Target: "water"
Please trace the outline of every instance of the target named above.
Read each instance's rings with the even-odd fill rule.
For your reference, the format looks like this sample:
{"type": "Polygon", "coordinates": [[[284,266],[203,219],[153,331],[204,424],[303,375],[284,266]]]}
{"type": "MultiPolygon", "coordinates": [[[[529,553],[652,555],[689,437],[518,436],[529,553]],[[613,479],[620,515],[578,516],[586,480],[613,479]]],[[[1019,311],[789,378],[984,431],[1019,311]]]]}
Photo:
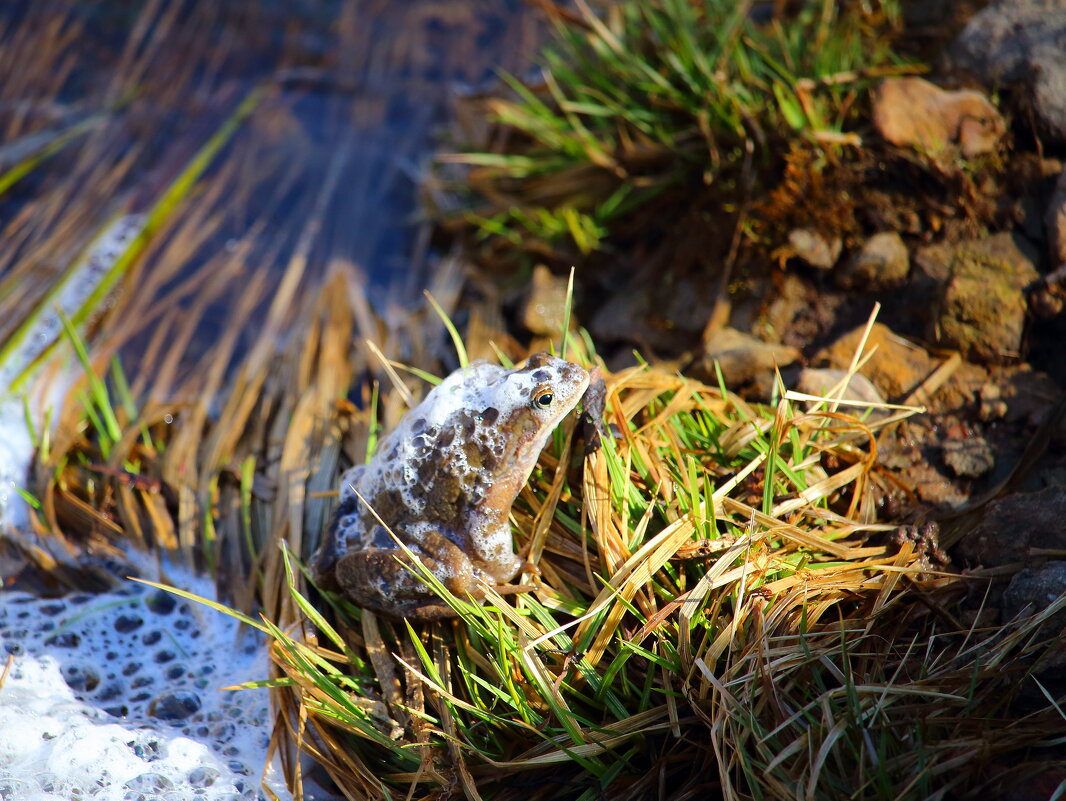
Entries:
{"type": "MultiPolygon", "coordinates": [[[[141,584],[129,582],[115,591],[44,599],[13,591],[0,592],[0,660],[12,659],[0,695],[0,799],[10,801],[62,801],[79,798],[119,801],[146,799],[261,799],[261,780],[282,797],[288,796],[278,773],[265,767],[272,724],[267,689],[221,691],[225,687],[268,677],[266,652],[260,637],[239,629],[236,621],[209,608],[141,584]]],[[[214,600],[213,582],[170,566],[166,578],[182,588],[214,600]]],[[[146,575],[158,578],[158,571],[144,555],[137,559],[146,575]]]]}

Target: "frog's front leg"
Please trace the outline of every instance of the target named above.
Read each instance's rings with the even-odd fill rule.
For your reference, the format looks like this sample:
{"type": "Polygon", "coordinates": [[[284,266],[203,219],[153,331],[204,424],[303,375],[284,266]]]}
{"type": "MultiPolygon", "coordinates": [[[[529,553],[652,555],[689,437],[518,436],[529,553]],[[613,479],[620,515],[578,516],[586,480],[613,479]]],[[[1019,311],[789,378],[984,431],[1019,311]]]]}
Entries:
{"type": "MultiPolygon", "coordinates": [[[[438,598],[407,564],[409,556],[398,548],[377,548],[354,549],[337,561],[335,577],[344,595],[359,605],[391,616],[424,619],[437,619],[454,616],[454,611],[438,598]]],[[[454,595],[462,599],[473,598],[478,601],[484,596],[477,579],[482,574],[460,548],[438,532],[427,532],[417,537],[417,543],[410,543],[411,550],[426,570],[430,572],[454,595]]]]}

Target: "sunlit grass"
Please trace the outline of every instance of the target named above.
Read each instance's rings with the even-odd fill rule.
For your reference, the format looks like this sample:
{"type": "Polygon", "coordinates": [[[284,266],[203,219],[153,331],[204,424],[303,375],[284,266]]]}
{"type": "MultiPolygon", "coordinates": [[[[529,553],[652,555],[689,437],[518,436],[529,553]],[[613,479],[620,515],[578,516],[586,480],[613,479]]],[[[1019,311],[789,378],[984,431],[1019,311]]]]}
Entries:
{"type": "Polygon", "coordinates": [[[510,92],[486,99],[487,113],[506,136],[493,136],[493,150],[470,149],[440,159],[471,168],[453,188],[463,198],[461,214],[485,237],[497,237],[515,247],[537,252],[554,249],[584,255],[600,248],[619,221],[663,192],[718,185],[723,207],[737,201],[738,181],[755,175],[740,176],[747,158],[760,168],[778,163],[793,142],[830,147],[859,141],[846,131],[861,110],[869,87],[883,74],[902,68],[890,41],[899,13],[895,0],[868,3],[808,2],[787,13],[759,16],[751,3],[731,0],[628,0],[622,3],[591,6],[581,2],[573,13],[554,10],[555,37],[545,51],[539,84],[502,76],[510,92]]]}
{"type": "MultiPolygon", "coordinates": [[[[317,411],[295,402],[277,472],[285,492],[263,496],[266,454],[214,465],[208,524],[198,531],[190,552],[208,549],[220,575],[254,567],[231,593],[256,592],[259,616],[210,602],[265,633],[277,674],[255,685],[271,687],[279,702],[278,748],[300,747],[315,755],[349,794],[368,798],[427,797],[459,782],[483,798],[519,799],[532,781],[546,798],[643,797],[664,782],[671,796],[698,791],[726,798],[835,798],[850,787],[868,798],[918,798],[978,785],[970,768],[993,755],[1020,755],[1044,741],[1062,724],[1053,704],[1016,721],[1010,739],[995,734],[1047,640],[1041,627],[1066,600],[1027,620],[978,630],[928,612],[959,593],[959,579],[929,574],[910,547],[889,545],[868,499],[878,480],[871,442],[893,418],[864,423],[840,412],[820,411],[782,390],[777,405],[752,405],[731,394],[645,364],[606,377],[609,438],[587,453],[576,415],[563,423],[513,508],[514,537],[540,571],[518,579],[527,591],[500,593],[489,587],[484,605],[452,597],[427,572],[422,578],[457,612],[454,622],[413,625],[359,610],[340,597],[315,598],[295,560],[315,548],[332,495],[300,495],[310,487],[334,489],[342,465],[332,430],[363,430],[403,412],[389,383],[358,413],[326,396],[317,411]],[[297,520],[317,521],[301,530],[289,527],[301,496],[297,520]]],[[[89,377],[86,385],[97,412],[83,411],[82,438],[66,453],[49,452],[54,486],[42,492],[41,526],[77,508],[85,527],[138,541],[133,525],[154,514],[153,547],[181,549],[181,523],[146,477],[167,472],[178,430],[148,429],[157,447],[148,450],[118,380],[89,377]],[[92,454],[106,438],[113,463],[139,467],[139,474],[94,471],[92,454]],[[122,435],[114,441],[107,417],[116,419],[122,435]]],[[[344,309],[340,317],[308,318],[322,351],[348,355],[344,309]]],[[[592,366],[596,360],[584,334],[571,338],[567,357],[592,366]]],[[[367,440],[356,436],[344,449],[350,460],[365,458],[367,440]]],[[[339,362],[315,360],[318,378],[337,374],[339,362]]],[[[421,323],[448,337],[428,303],[421,323]]],[[[1036,770],[1040,760],[1016,759],[1016,776],[1036,770]]],[[[307,358],[296,346],[279,363],[307,358]]]]}

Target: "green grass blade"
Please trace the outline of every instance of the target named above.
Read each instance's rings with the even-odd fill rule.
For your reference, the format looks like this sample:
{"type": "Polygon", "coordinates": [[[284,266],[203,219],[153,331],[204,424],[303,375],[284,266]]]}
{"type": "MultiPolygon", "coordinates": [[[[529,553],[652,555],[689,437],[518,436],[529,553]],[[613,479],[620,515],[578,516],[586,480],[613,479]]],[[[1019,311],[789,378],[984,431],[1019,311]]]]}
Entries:
{"type": "Polygon", "coordinates": [[[84,370],[90,386],[90,397],[100,416],[99,428],[101,435],[105,434],[113,444],[121,439],[122,431],[111,403],[110,395],[104,382],[95,372],[85,344],[79,335],[72,321],[57,306],[57,311],[67,338],[84,370]]]}
{"type": "Polygon", "coordinates": [[[434,310],[442,321],[452,340],[456,352],[460,367],[466,367],[469,363],[468,355],[461,336],[452,321],[443,309],[427,290],[424,294],[434,310]]]}

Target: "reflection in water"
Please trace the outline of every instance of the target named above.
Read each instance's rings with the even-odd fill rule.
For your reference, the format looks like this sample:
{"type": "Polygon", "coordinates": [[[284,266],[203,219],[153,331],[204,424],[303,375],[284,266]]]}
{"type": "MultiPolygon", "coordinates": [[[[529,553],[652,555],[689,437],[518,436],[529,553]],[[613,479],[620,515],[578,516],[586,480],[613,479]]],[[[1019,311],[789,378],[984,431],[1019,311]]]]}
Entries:
{"type": "MultiPolygon", "coordinates": [[[[284,339],[301,298],[313,292],[332,270],[362,275],[376,308],[415,298],[434,276],[417,210],[417,178],[432,150],[436,128],[447,122],[453,87],[482,82],[498,68],[522,72],[539,37],[540,21],[520,0],[415,1],[361,0],[176,0],[169,2],[10,0],[0,5],[0,238],[0,430],[19,429],[19,453],[8,454],[0,495],[12,495],[31,453],[21,398],[9,392],[17,377],[22,386],[26,343],[34,344],[31,360],[59,336],[55,306],[79,323],[107,317],[94,344],[104,355],[117,351],[131,376],[134,396],[198,398],[208,404],[220,388],[220,374],[259,341],[284,339]],[[108,262],[108,271],[79,271],[101,236],[130,215],[145,215],[144,236],[108,262]],[[116,285],[106,302],[92,299],[95,288],[113,279],[116,285]],[[251,112],[229,129],[225,124],[251,96],[251,112]],[[63,286],[78,288],[69,304],[63,286]]],[[[82,369],[72,362],[64,375],[51,374],[53,389],[31,397],[29,409],[37,427],[82,369]]]]}
{"type": "MultiPolygon", "coordinates": [[[[0,197],[0,279],[17,277],[26,302],[39,297],[81,248],[117,213],[146,212],[255,85],[267,87],[261,102],[194,189],[166,219],[126,287],[156,293],[171,290],[210,261],[249,282],[249,271],[272,270],[275,283],[293,259],[306,260],[302,282],[314,281],[337,265],[358,266],[377,288],[408,297],[426,282],[426,264],[417,258],[416,179],[432,149],[434,129],[447,120],[452,87],[483,82],[499,68],[522,72],[538,39],[539,23],[524,3],[360,0],[125,2],[80,3],[75,0],[15,0],[0,8],[0,166],[43,144],[54,149],[0,197]],[[57,145],[57,140],[79,123],[84,127],[57,145]]],[[[206,303],[205,326],[221,326],[235,309],[232,285],[221,287],[203,278],[201,286],[176,298],[178,304],[206,303]]]]}

